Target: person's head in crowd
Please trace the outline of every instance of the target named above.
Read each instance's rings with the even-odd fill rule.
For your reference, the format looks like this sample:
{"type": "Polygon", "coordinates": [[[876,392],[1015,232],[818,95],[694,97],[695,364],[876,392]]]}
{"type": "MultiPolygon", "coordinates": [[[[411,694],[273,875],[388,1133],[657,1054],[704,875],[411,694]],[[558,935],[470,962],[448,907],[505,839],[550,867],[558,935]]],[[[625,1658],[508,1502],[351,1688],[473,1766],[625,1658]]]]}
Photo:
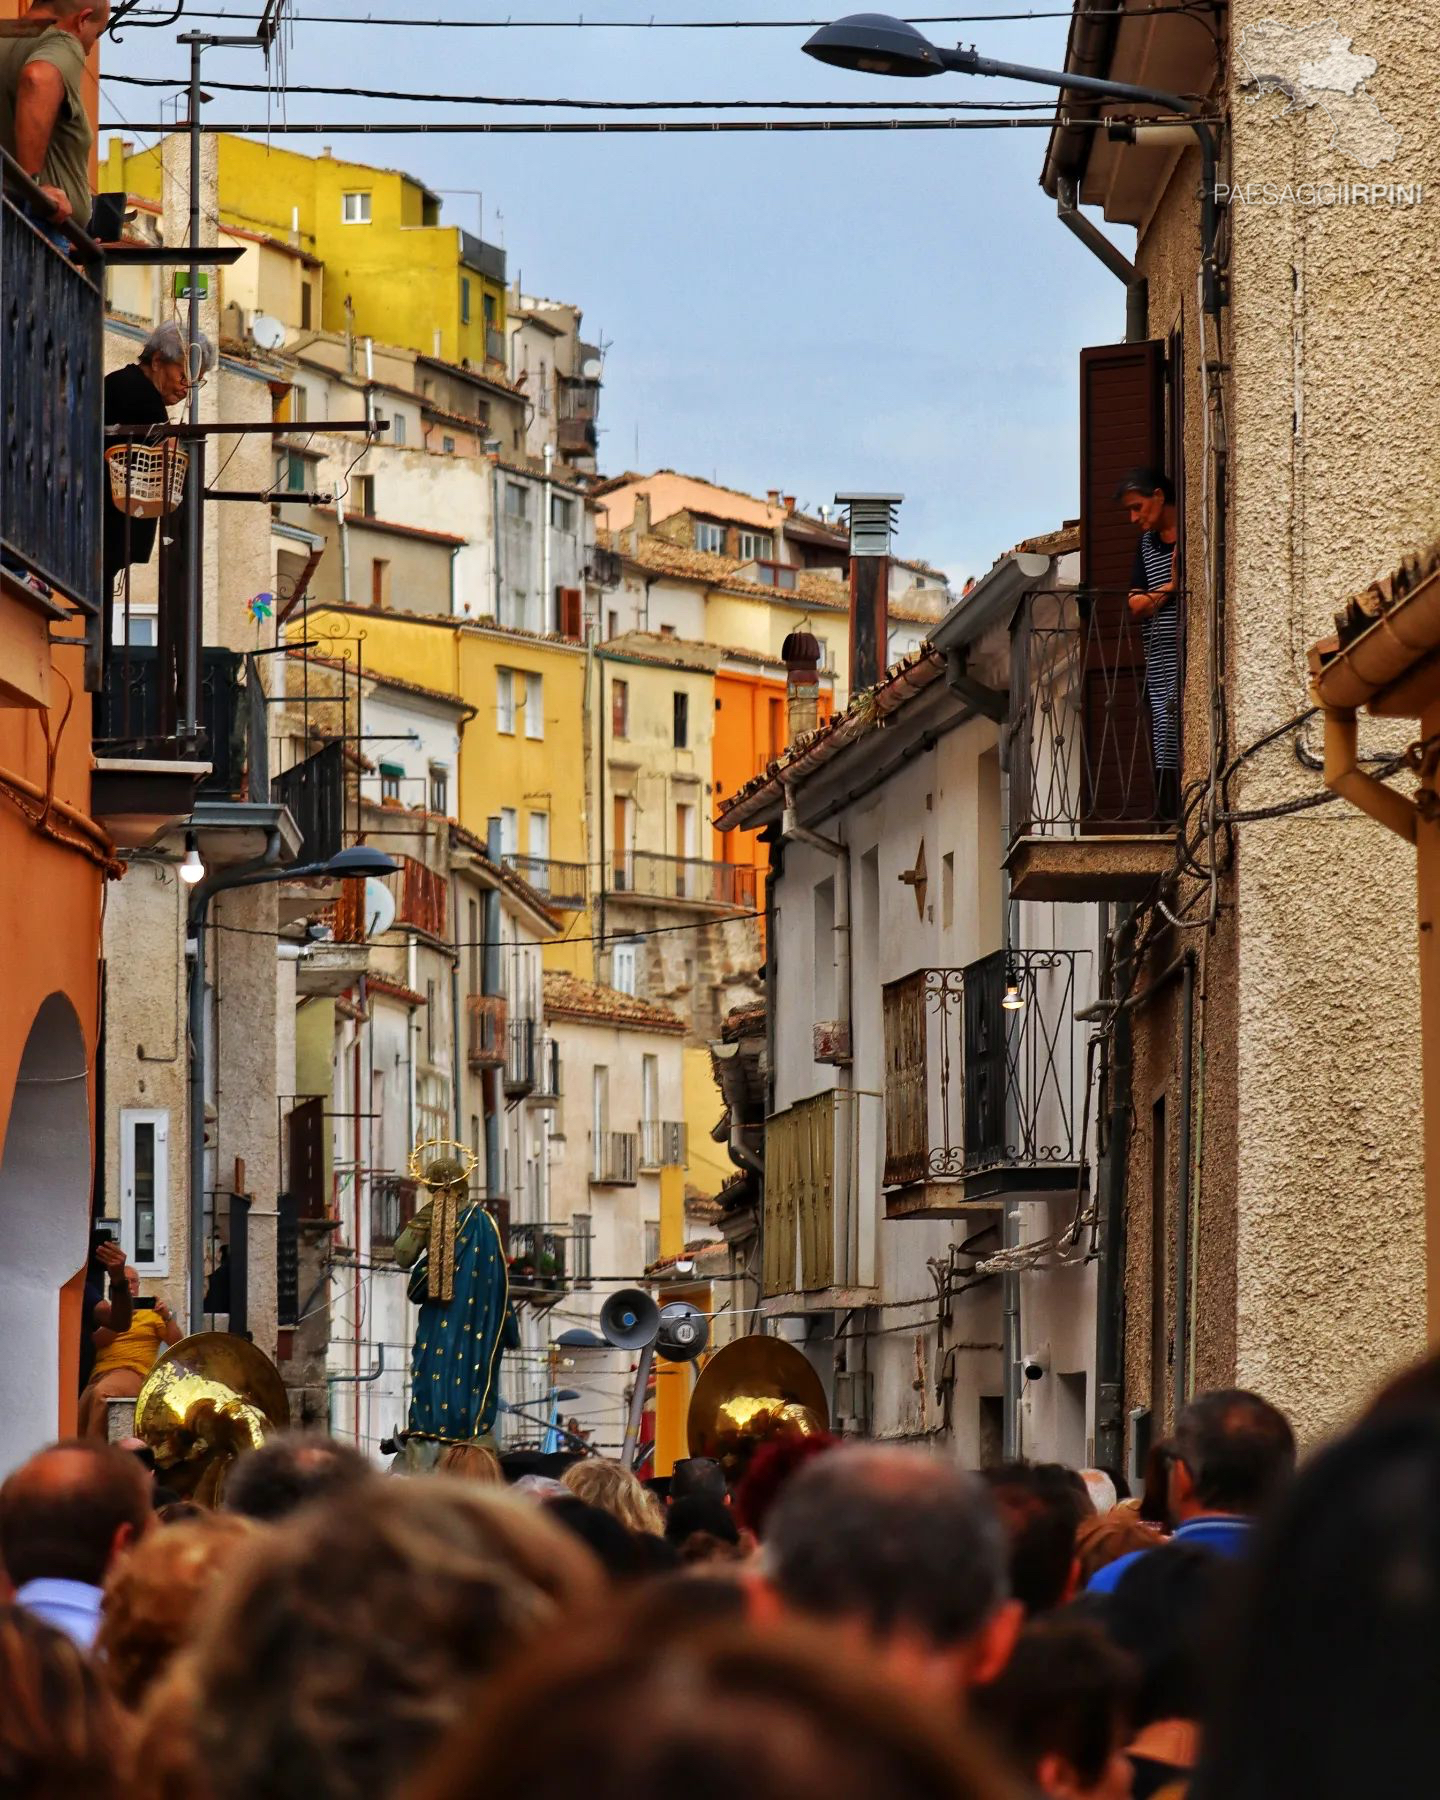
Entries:
{"type": "Polygon", "coordinates": [[[1308,1460],[1286,1495],[1261,1527],[1226,1638],[1227,1648],[1194,1792],[1200,1800],[1321,1800],[1430,1791],[1435,1760],[1435,1697],[1440,1691],[1440,1412],[1425,1403],[1417,1410],[1373,1417],[1308,1460]]]}
{"type": "Polygon", "coordinates": [[[689,1457],[675,1461],[669,1484],[668,1499],[670,1504],[702,1497],[723,1504],[728,1502],[728,1492],[723,1470],[716,1459],[708,1457],[689,1457]]]}
{"type": "Polygon", "coordinates": [[[687,1567],[634,1587],[625,1597],[624,1615],[629,1630],[643,1637],[687,1631],[710,1631],[743,1623],[749,1615],[749,1591],[732,1567],[687,1567]]]}
{"type": "Polygon", "coordinates": [[[473,1684],[494,1672],[546,1624],[590,1609],[603,1593],[603,1579],[589,1553],[536,1505],[495,1490],[436,1477],[360,1483],[302,1511],[247,1546],[222,1587],[193,1647],[193,1713],[188,1722],[214,1800],[339,1800],[392,1794],[444,1731],[470,1708],[473,1684]]]}
{"type": "Polygon", "coordinates": [[[611,1513],[580,1499],[561,1486],[554,1497],[535,1496],[548,1517],[585,1545],[612,1582],[625,1583],[637,1580],[645,1571],[641,1561],[640,1542],[654,1534],[633,1531],[611,1513]]]}
{"type": "Polygon", "coordinates": [[[752,1456],[732,1498],[738,1524],[759,1540],[763,1540],[769,1515],[789,1481],[814,1458],[825,1455],[838,1447],[839,1440],[828,1433],[803,1435],[797,1432],[787,1432],[759,1446],[752,1456]]]}
{"type": "Polygon", "coordinates": [[[1098,1517],[1113,1510],[1120,1497],[1113,1478],[1107,1470],[1096,1467],[1087,1467],[1078,1472],[1083,1483],[1093,1511],[1098,1517]]]}
{"type": "Polygon", "coordinates": [[[1130,1503],[1140,1521],[1167,1532],[1171,1523],[1168,1512],[1168,1492],[1170,1464],[1174,1453],[1173,1444],[1167,1439],[1153,1441],[1146,1453],[1140,1497],[1130,1503]]]}
{"type": "Polygon", "coordinates": [[[67,1440],[43,1450],[11,1473],[0,1488],[0,1555],[19,1603],[28,1604],[89,1647],[98,1624],[99,1592],[112,1565],[146,1533],[153,1521],[150,1477],[132,1455],[107,1444],[67,1440]],[[36,1583],[72,1583],[72,1591],[36,1590],[36,1583]]]}
{"type": "Polygon", "coordinates": [[[1020,1625],[1023,1609],[1009,1595],[1005,1533],[988,1490],[973,1475],[910,1451],[866,1446],[844,1449],[813,1460],[793,1477],[767,1520],[764,1561],[768,1592],[786,1613],[821,1624],[888,1662],[905,1679],[947,1694],[992,1679],[1004,1665],[1020,1625]]]}
{"type": "Polygon", "coordinates": [[[730,1508],[721,1501],[697,1494],[671,1502],[665,1517],[665,1537],[679,1549],[695,1533],[704,1533],[737,1547],[740,1543],[740,1534],[730,1508]]]}
{"type": "Polygon", "coordinates": [[[101,1796],[118,1792],[117,1768],[124,1751],[123,1722],[95,1663],[66,1635],[16,1605],[0,1606],[0,1793],[8,1800],[75,1800],[75,1796],[101,1796]]]}
{"type": "Polygon", "coordinates": [[[370,1482],[375,1472],[360,1451],[322,1434],[293,1431],[273,1435],[258,1449],[239,1457],[230,1474],[222,1498],[226,1510],[257,1520],[275,1523],[310,1501],[339,1494],[370,1482]]]}
{"type": "Polygon", "coordinates": [[[1115,1508],[1102,1515],[1082,1520],[1075,1537],[1075,1558],[1078,1574],[1078,1584],[1082,1589],[1102,1569],[1124,1557],[1154,1549],[1163,1542],[1156,1527],[1147,1524],[1128,1509],[1115,1508]]]}
{"type": "Polygon", "coordinates": [[[261,1527],[238,1516],[204,1511],[195,1519],[149,1535],[112,1571],[107,1584],[96,1648],[113,1692],[122,1705],[133,1712],[176,1653],[190,1640],[222,1577],[240,1549],[261,1527]]]}
{"type": "Polygon", "coordinates": [[[1081,1521],[1095,1515],[1081,1475],[1063,1465],[1011,1463],[981,1472],[1008,1532],[1010,1589],[1030,1617],[1051,1610],[1073,1595],[1079,1578],[1074,1545],[1081,1521]]]}
{"type": "Polygon", "coordinates": [[[1171,1521],[1177,1525],[1203,1515],[1255,1516],[1275,1497],[1295,1470],[1295,1440],[1287,1419],[1274,1407],[1254,1393],[1236,1388],[1201,1393],[1184,1406],[1177,1417],[1169,1458],[1167,1497],[1171,1521]]]}
{"type": "Polygon", "coordinates": [[[485,1485],[504,1486],[504,1479],[498,1455],[486,1446],[476,1443],[446,1445],[436,1465],[437,1473],[462,1477],[485,1485]]]}
{"type": "Polygon", "coordinates": [[[1198,1744],[1198,1722],[1206,1709],[1221,1645],[1219,1634],[1226,1606],[1241,1567],[1235,1560],[1191,1544],[1174,1541],[1136,1559],[1105,1602],[1104,1627],[1112,1642],[1133,1657],[1139,1669],[1133,1708],[1134,1735],[1128,1749],[1139,1785],[1147,1791],[1193,1766],[1198,1744]]]}
{"type": "Polygon", "coordinates": [[[594,1456],[583,1458],[569,1466],[561,1477],[563,1485],[578,1498],[609,1513],[630,1530],[660,1535],[665,1527],[661,1508],[633,1471],[610,1459],[594,1456]]]}
{"type": "Polygon", "coordinates": [[[578,1793],[613,1800],[734,1800],[1005,1800],[1012,1790],[987,1748],[963,1733],[947,1712],[889,1684],[812,1633],[761,1632],[752,1626],[680,1623],[668,1630],[633,1622],[623,1613],[562,1639],[542,1639],[491,1685],[415,1786],[412,1800],[574,1800],[578,1793]]]}
{"type": "Polygon", "coordinates": [[[1027,1623],[1000,1677],[976,1695],[974,1712],[1000,1743],[1010,1762],[1033,1792],[1059,1800],[1129,1800],[1132,1769],[1124,1753],[1137,1670],[1130,1658],[1111,1644],[1097,1625],[1060,1613],[1027,1623]]]}

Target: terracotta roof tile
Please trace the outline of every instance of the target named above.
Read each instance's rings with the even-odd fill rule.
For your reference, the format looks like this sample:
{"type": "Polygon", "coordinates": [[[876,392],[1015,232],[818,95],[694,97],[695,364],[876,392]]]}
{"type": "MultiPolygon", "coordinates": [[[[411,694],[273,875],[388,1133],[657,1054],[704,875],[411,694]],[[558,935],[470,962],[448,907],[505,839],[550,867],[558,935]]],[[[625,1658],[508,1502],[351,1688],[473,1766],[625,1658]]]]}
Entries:
{"type": "Polygon", "coordinates": [[[682,1019],[665,1009],[601,984],[589,982],[563,971],[545,971],[543,978],[544,1011],[547,1017],[569,1018],[582,1022],[606,1023],[629,1028],[683,1033],[685,1025],[682,1019]]]}

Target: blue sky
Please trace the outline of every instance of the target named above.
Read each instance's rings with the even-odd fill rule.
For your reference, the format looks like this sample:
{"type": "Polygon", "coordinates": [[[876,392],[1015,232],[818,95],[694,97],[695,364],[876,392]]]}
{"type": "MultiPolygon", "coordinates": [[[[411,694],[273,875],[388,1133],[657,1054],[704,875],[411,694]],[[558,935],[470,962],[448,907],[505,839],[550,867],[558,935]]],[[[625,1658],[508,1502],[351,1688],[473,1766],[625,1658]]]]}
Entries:
{"type": "MultiPolygon", "coordinates": [[[[899,546],[963,579],[1019,540],[1076,513],[1078,348],[1123,336],[1123,289],[1060,224],[1038,185],[1044,131],[543,138],[336,137],[337,154],[408,169],[437,189],[482,189],[484,236],[502,243],[527,289],[582,305],[587,331],[608,344],[600,458],[608,473],[639,467],[675,467],[756,492],[777,486],[812,507],[847,489],[904,492],[899,546]]],[[[950,76],[916,84],[855,75],[817,65],[799,52],[808,31],[430,30],[302,23],[304,12],[359,13],[355,0],[299,0],[287,57],[290,81],[574,98],[1045,99],[1046,89],[950,76]]],[[[372,0],[376,14],[479,19],[790,19],[829,16],[814,0],[508,0],[501,6],[469,0],[372,0]]],[[[926,26],[937,42],[974,41],[988,55],[1052,67],[1064,57],[1065,19],[926,26]]],[[[107,70],[183,76],[188,58],[170,29],[128,30],[104,48],[107,70]]],[[[326,121],[470,116],[470,109],[296,95],[289,117],[326,121]]],[[[158,119],[161,90],[109,86],[101,118],[158,119]]],[[[210,79],[257,80],[258,53],[210,50],[204,65],[210,79]]],[[[210,117],[263,117],[264,96],[216,95],[210,117]]],[[[444,217],[475,230],[482,201],[449,194],[444,217]]],[[[276,139],[315,154],[318,139],[276,139]]]]}

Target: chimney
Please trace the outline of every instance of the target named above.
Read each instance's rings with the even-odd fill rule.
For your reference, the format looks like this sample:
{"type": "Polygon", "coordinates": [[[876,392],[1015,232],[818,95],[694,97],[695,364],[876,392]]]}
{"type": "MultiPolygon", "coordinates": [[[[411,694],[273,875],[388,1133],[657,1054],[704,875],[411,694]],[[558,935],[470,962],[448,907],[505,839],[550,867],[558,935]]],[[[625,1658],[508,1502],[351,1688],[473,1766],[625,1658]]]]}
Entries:
{"type": "Polygon", "coordinates": [[[652,535],[651,502],[647,492],[638,492],[635,497],[634,503],[633,522],[637,539],[652,535]]]}
{"type": "Polygon", "coordinates": [[[767,491],[767,499],[770,506],[778,508],[781,502],[781,495],[780,490],[772,489],[767,491]]]}
{"type": "Polygon", "coordinates": [[[847,510],[850,541],[850,595],[849,678],[851,696],[878,683],[885,668],[888,642],[888,591],[891,541],[896,513],[904,495],[863,493],[836,496],[836,505],[847,510]]]}
{"type": "Polygon", "coordinates": [[[796,498],[792,495],[785,495],[783,498],[784,508],[787,516],[792,516],[796,509],[796,498]]]}
{"type": "Polygon", "coordinates": [[[782,645],[782,658],[786,667],[787,715],[787,746],[794,744],[800,736],[816,729],[818,722],[818,702],[820,647],[818,639],[808,631],[798,630],[787,636],[782,645]]]}

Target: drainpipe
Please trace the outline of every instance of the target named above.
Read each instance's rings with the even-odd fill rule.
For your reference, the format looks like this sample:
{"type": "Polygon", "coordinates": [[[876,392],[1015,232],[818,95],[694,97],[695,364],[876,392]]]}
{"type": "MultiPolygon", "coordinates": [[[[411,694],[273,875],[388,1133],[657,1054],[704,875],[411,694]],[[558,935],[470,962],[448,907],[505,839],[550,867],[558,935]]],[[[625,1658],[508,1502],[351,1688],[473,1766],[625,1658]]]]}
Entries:
{"type": "MultiPolygon", "coordinates": [[[[1125,1251],[1124,1214],[1132,1090],[1132,1034],[1130,1005],[1119,1005],[1114,1011],[1109,1078],[1109,1112],[1105,1146],[1098,1178],[1099,1197],[1096,1314],[1096,1464],[1120,1468],[1124,1451],[1124,1345],[1123,1324],[1125,1251]]],[[[1119,906],[1112,941],[1111,991],[1117,996],[1128,989],[1135,946],[1134,906],[1119,906]]]]}
{"type": "Polygon", "coordinates": [[[1354,710],[1327,710],[1324,714],[1324,781],[1326,786],[1412,844],[1417,842],[1417,810],[1414,803],[1359,767],[1357,717],[1354,710]]]}
{"type": "MultiPolygon", "coordinates": [[[[418,1084],[416,1062],[417,1008],[411,1006],[407,1014],[408,1108],[408,1141],[413,1145],[416,1141],[418,1084]]],[[[414,932],[407,932],[407,984],[412,993],[418,992],[418,946],[414,932]]]]}
{"type": "Polygon", "coordinates": [[[542,611],[539,629],[543,632],[558,628],[559,619],[552,619],[554,600],[551,583],[552,564],[551,499],[551,482],[555,447],[547,442],[543,448],[544,479],[542,486],[542,566],[541,570],[542,590],[542,611]]]}
{"type": "Polygon", "coordinates": [[[345,509],[345,496],[341,488],[336,489],[336,511],[340,542],[342,573],[342,600],[348,605],[351,600],[351,570],[349,537],[345,509]]]}
{"type": "Polygon", "coordinates": [[[1097,257],[1108,270],[1126,285],[1126,342],[1144,341],[1148,335],[1148,283],[1135,266],[1079,209],[1075,181],[1061,177],[1056,182],[1057,216],[1079,241],[1097,257]]]}
{"type": "Polygon", "coordinates": [[[1175,1340],[1173,1374],[1173,1417],[1177,1418],[1188,1397],[1188,1346],[1190,1327],[1190,1240],[1194,1002],[1196,958],[1193,950],[1185,951],[1182,969],[1182,1000],[1178,1190],[1175,1245],[1176,1283],[1175,1340]]]}

